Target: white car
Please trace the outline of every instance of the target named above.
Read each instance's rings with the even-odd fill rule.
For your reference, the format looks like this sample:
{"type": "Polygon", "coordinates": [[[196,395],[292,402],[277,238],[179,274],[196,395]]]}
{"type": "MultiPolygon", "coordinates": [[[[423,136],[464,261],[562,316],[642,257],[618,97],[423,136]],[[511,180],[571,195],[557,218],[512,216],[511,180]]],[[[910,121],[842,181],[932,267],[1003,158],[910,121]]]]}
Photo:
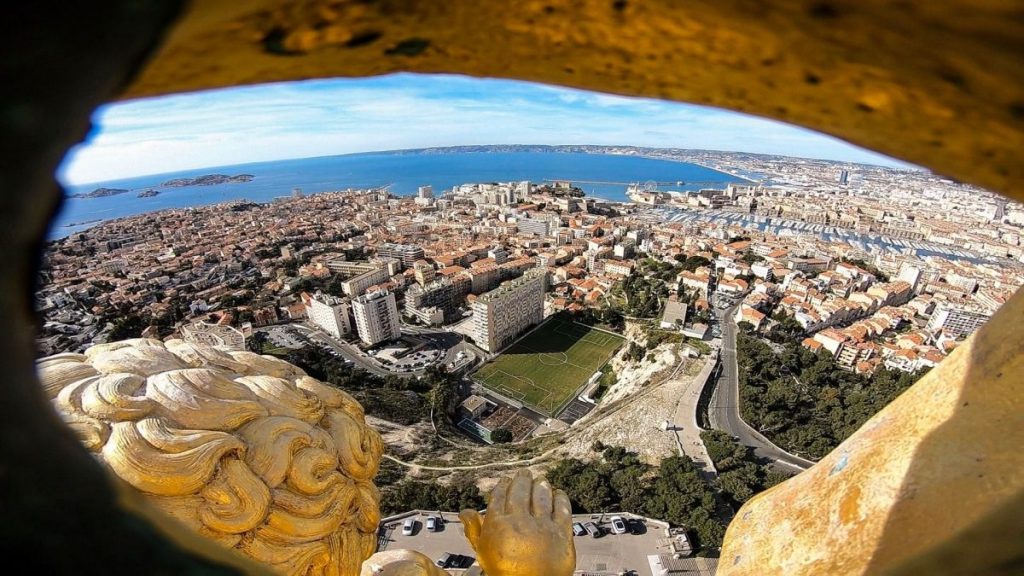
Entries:
{"type": "Polygon", "coordinates": [[[431,532],[436,532],[439,528],[439,518],[434,516],[429,516],[426,521],[426,529],[431,532]]]}
{"type": "Polygon", "coordinates": [[[625,523],[622,517],[618,516],[614,516],[609,520],[611,521],[612,531],[615,534],[624,534],[628,531],[625,523]]]}
{"type": "Polygon", "coordinates": [[[410,518],[403,523],[402,532],[403,536],[411,536],[413,533],[415,528],[416,522],[414,519],[410,518]]]}

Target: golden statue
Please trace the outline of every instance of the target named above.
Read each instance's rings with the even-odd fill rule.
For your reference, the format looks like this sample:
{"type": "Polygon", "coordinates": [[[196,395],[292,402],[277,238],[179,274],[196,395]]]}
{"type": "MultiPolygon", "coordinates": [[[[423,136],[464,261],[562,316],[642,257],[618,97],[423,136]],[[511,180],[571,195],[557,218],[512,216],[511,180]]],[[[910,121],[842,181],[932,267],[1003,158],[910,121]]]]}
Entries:
{"type": "MultiPolygon", "coordinates": [[[[446,574],[420,553],[390,550],[373,556],[379,519],[379,494],[373,482],[384,447],[379,434],[366,425],[363,409],[350,395],[310,377],[291,364],[272,357],[169,340],[135,339],[90,347],[84,354],[57,354],[37,361],[41,383],[61,415],[90,451],[116,476],[142,493],[147,500],[198,533],[285,574],[437,576],[446,574]]],[[[481,567],[490,576],[572,575],[575,564],[570,505],[566,495],[525,471],[500,482],[491,494],[486,516],[467,509],[460,515],[481,567]]]]}

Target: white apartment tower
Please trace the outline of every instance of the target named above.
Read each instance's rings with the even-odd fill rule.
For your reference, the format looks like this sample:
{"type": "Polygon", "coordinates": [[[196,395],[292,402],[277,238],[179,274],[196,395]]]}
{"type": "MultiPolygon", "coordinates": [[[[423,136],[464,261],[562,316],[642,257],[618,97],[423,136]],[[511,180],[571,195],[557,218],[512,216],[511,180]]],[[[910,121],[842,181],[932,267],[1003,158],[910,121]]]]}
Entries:
{"type": "Polygon", "coordinates": [[[386,341],[396,339],[401,336],[398,311],[394,294],[386,290],[381,290],[365,294],[353,300],[352,304],[357,332],[363,342],[371,346],[386,341]]]}
{"type": "Polygon", "coordinates": [[[544,299],[547,281],[547,270],[540,268],[534,268],[526,272],[522,277],[505,283],[497,288],[478,297],[472,306],[473,314],[472,337],[478,346],[489,352],[496,352],[509,344],[527,328],[540,323],[544,317],[544,299]]]}
{"type": "Polygon", "coordinates": [[[315,324],[323,329],[336,338],[340,339],[348,335],[353,331],[349,315],[351,305],[348,299],[343,299],[323,294],[318,292],[309,302],[306,307],[307,317],[315,324]]]}
{"type": "Polygon", "coordinates": [[[405,268],[412,267],[416,261],[424,258],[424,251],[422,247],[414,244],[405,244],[385,243],[377,246],[377,256],[383,258],[394,258],[399,260],[405,268]]]}
{"type": "Polygon", "coordinates": [[[967,337],[986,323],[990,318],[992,314],[966,309],[951,305],[939,305],[933,313],[927,326],[928,330],[934,333],[941,331],[958,339],[967,337]]]}
{"type": "Polygon", "coordinates": [[[415,200],[416,205],[425,206],[430,205],[434,203],[434,195],[432,187],[428,185],[426,186],[419,186],[415,200]]]}

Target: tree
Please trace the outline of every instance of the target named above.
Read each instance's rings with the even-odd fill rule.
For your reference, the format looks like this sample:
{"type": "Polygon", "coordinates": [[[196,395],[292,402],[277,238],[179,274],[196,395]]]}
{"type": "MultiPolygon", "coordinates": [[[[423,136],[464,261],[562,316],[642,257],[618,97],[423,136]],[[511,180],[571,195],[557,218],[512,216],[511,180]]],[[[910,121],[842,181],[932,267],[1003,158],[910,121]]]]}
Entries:
{"type": "Polygon", "coordinates": [[[625,315],[640,318],[649,318],[658,315],[661,310],[661,299],[668,296],[668,289],[664,282],[657,278],[648,278],[639,273],[634,273],[626,277],[613,287],[612,292],[619,297],[622,303],[622,311],[625,315]]]}
{"type": "Polygon", "coordinates": [[[436,415],[440,415],[446,422],[450,422],[458,404],[458,379],[439,366],[433,365],[427,368],[418,382],[420,387],[427,390],[427,398],[436,415]]]}
{"type": "Polygon", "coordinates": [[[344,296],[343,283],[341,275],[334,275],[329,283],[324,287],[324,292],[332,296],[339,297],[344,296]]]}
{"type": "Polygon", "coordinates": [[[740,259],[744,262],[751,265],[755,263],[760,262],[765,260],[765,258],[753,252],[748,250],[742,255],[740,259]]]}
{"type": "Polygon", "coordinates": [[[130,338],[137,338],[148,325],[138,314],[130,313],[122,316],[113,321],[112,328],[108,336],[109,341],[115,341],[130,338]]]}
{"type": "Polygon", "coordinates": [[[505,428],[498,428],[491,432],[491,440],[496,443],[507,443],[513,441],[513,434],[509,429],[505,428]]]}
{"type": "Polygon", "coordinates": [[[868,263],[861,259],[849,258],[843,257],[842,261],[856,266],[866,271],[875,276],[878,281],[883,282],[889,282],[889,276],[873,265],[868,263]]]}
{"type": "Polygon", "coordinates": [[[600,452],[601,460],[597,462],[584,462],[574,459],[563,460],[549,470],[546,476],[552,485],[565,490],[577,513],[600,512],[618,510],[632,512],[665,520],[676,526],[691,528],[703,546],[713,548],[720,546],[725,524],[716,516],[717,503],[711,488],[701,477],[690,458],[675,456],[666,458],[657,469],[643,463],[637,454],[623,448],[595,442],[593,446],[594,452],[600,452]]]}
{"type": "Polygon", "coordinates": [[[264,332],[260,331],[255,331],[252,335],[246,342],[247,348],[251,351],[258,354],[262,354],[265,345],[269,339],[268,335],[264,332]]]}
{"type": "Polygon", "coordinates": [[[742,463],[725,472],[720,473],[718,477],[718,485],[732,500],[738,504],[745,502],[756,493],[756,488],[760,483],[757,471],[757,466],[751,463],[742,463]]]}
{"type": "Polygon", "coordinates": [[[399,377],[395,375],[381,377],[346,364],[340,359],[329,354],[321,348],[308,346],[301,349],[289,351],[285,359],[306,371],[311,376],[349,392],[361,403],[368,414],[403,425],[409,425],[425,420],[429,414],[430,402],[427,393],[430,389],[430,381],[399,377]]]}
{"type": "Polygon", "coordinates": [[[459,510],[467,508],[479,509],[486,505],[483,496],[473,482],[465,477],[457,477],[448,485],[437,483],[407,480],[382,488],[380,500],[383,514],[389,515],[414,509],[433,510],[459,510]]]}
{"type": "Polygon", "coordinates": [[[743,417],[750,424],[786,450],[811,458],[820,458],[833,449],[922,375],[900,372],[882,368],[868,378],[840,368],[827,351],[813,353],[792,340],[786,342],[780,354],[762,341],[743,332],[737,335],[737,352],[743,417]]]}
{"type": "Polygon", "coordinates": [[[784,311],[780,311],[772,317],[776,322],[772,326],[767,333],[766,337],[773,342],[780,343],[795,342],[805,334],[805,330],[795,318],[789,315],[784,311]]]}
{"type": "Polygon", "coordinates": [[[680,264],[682,270],[692,272],[701,267],[705,267],[711,265],[711,260],[701,256],[686,256],[682,254],[678,254],[674,257],[680,264]]]}
{"type": "Polygon", "coordinates": [[[635,362],[640,360],[644,357],[645,349],[634,341],[631,341],[626,353],[625,358],[630,361],[635,362]]]}
{"type": "Polygon", "coordinates": [[[616,495],[619,505],[614,507],[623,510],[643,510],[651,495],[644,478],[647,471],[647,466],[626,466],[612,473],[610,479],[610,485],[616,495]]]}

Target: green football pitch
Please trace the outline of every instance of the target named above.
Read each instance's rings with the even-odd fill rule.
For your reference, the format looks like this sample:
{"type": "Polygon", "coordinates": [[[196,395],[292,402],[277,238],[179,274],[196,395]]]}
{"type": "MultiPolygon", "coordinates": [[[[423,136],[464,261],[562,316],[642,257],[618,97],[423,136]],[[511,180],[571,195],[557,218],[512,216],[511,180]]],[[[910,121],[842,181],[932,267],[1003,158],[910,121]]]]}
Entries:
{"type": "Polygon", "coordinates": [[[556,317],[551,319],[504,351],[496,358],[483,366],[473,374],[473,378],[484,386],[500,394],[518,401],[548,416],[556,416],[579,391],[582,386],[606,363],[624,341],[623,337],[556,317]]]}

